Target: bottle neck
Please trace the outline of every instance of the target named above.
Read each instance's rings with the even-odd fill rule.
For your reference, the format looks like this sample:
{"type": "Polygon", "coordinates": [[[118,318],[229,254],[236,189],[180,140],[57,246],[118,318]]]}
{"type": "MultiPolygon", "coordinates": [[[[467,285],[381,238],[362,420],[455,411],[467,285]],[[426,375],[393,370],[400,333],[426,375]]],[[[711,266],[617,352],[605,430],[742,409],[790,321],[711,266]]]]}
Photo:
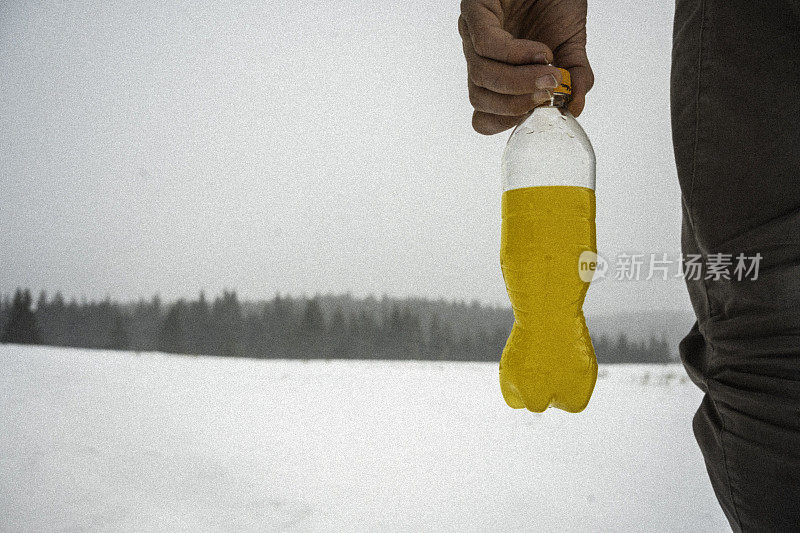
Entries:
{"type": "Polygon", "coordinates": [[[553,107],[562,108],[566,108],[567,104],[569,101],[569,95],[561,93],[553,93],[550,102],[549,106],[553,107]]]}

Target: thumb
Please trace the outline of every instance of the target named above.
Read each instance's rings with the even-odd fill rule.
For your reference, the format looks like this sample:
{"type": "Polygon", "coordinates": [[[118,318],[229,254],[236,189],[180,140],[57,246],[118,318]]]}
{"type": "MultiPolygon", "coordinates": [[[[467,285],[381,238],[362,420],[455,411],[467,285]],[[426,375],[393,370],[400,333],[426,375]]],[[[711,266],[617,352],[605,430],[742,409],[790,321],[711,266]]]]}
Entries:
{"type": "Polygon", "coordinates": [[[582,67],[574,67],[566,69],[570,72],[572,90],[572,96],[568,108],[571,114],[576,117],[580,115],[585,105],[585,96],[594,84],[594,77],[591,68],[587,66],[582,67]]]}
{"type": "Polygon", "coordinates": [[[554,65],[566,69],[570,72],[572,88],[572,97],[568,109],[576,118],[584,108],[586,95],[594,83],[594,76],[585,51],[585,29],[581,34],[577,34],[573,39],[565,43],[557,49],[554,58],[554,65]]]}

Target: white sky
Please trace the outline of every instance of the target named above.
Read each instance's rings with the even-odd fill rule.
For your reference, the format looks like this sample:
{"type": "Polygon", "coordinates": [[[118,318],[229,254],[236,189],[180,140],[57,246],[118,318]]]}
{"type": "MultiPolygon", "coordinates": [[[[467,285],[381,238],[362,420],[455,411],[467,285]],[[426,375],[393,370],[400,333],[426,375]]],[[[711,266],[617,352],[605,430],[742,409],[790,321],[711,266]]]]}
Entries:
{"type": "MultiPolygon", "coordinates": [[[[322,2],[139,2],[0,2],[0,292],[20,285],[90,297],[187,296],[228,287],[247,297],[323,292],[428,296],[507,304],[499,266],[499,158],[508,133],[489,138],[472,133],[460,41],[456,29],[458,2],[322,2]]],[[[589,52],[597,80],[580,121],[593,141],[598,159],[598,243],[601,253],[679,253],[680,204],[670,139],[668,95],[672,2],[590,0],[589,52]]],[[[592,286],[585,309],[598,312],[658,308],[689,309],[682,281],[602,282],[592,286]]]]}

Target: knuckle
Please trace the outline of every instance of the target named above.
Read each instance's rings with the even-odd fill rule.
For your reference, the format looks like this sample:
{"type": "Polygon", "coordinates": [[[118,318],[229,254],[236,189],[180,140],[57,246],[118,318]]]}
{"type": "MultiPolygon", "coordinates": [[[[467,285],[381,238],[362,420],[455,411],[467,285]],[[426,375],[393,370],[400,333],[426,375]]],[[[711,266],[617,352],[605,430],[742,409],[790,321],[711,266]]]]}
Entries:
{"type": "Polygon", "coordinates": [[[490,88],[494,89],[498,92],[502,93],[506,93],[511,90],[509,82],[502,74],[498,73],[494,73],[487,81],[490,88]]]}
{"type": "Polygon", "coordinates": [[[477,85],[482,87],[485,86],[487,75],[487,69],[486,64],[480,61],[473,62],[469,71],[469,77],[472,82],[477,85]]]}
{"type": "Polygon", "coordinates": [[[478,95],[476,90],[471,87],[469,88],[468,95],[469,101],[473,108],[477,108],[478,107],[480,103],[480,99],[478,95]]]}
{"type": "Polygon", "coordinates": [[[461,0],[460,5],[460,9],[461,13],[466,14],[474,13],[476,9],[480,6],[480,0],[461,0]]]}
{"type": "Polygon", "coordinates": [[[482,57],[485,53],[485,38],[480,34],[473,34],[473,47],[476,53],[482,57]]]}
{"type": "Polygon", "coordinates": [[[488,63],[482,63],[477,72],[478,79],[475,83],[480,86],[487,89],[503,93],[509,84],[509,81],[502,71],[488,63]]]}
{"type": "Polygon", "coordinates": [[[487,73],[484,79],[490,89],[500,89],[503,84],[504,80],[502,75],[494,70],[492,70],[487,73]]]}
{"type": "Polygon", "coordinates": [[[507,110],[510,115],[517,116],[524,115],[534,107],[533,101],[527,98],[523,97],[515,97],[509,105],[507,110]]]}

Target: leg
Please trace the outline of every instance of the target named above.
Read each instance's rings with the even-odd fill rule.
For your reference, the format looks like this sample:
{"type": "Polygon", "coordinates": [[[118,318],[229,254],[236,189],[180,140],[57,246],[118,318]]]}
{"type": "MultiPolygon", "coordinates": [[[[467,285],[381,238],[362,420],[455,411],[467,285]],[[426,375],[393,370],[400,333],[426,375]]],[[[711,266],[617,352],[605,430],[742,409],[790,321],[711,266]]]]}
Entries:
{"type": "Polygon", "coordinates": [[[784,531],[800,529],[800,387],[800,93],[800,5],[787,0],[765,3],[742,0],[677,0],[675,19],[671,89],[673,140],[683,203],[682,247],[685,254],[762,254],[758,280],[714,279],[686,280],[697,322],[680,346],[681,359],[694,382],[706,393],[693,421],[693,430],[702,451],[714,490],[734,531],[784,531]]]}

